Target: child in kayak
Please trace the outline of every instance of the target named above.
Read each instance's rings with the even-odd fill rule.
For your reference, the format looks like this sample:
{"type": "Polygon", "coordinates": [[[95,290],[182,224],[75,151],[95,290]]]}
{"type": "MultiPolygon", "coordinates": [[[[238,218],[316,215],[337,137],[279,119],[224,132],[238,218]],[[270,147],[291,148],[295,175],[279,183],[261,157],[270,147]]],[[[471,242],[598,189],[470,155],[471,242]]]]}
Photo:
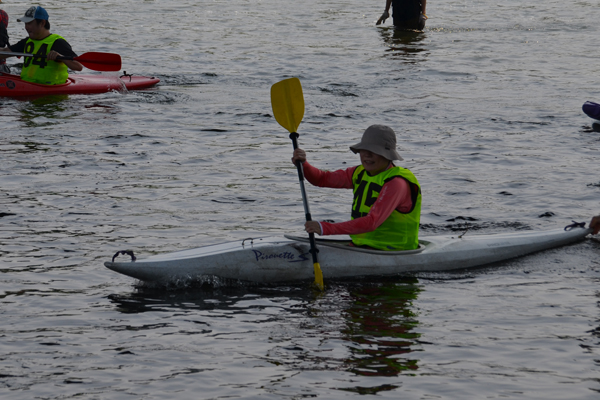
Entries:
{"type": "Polygon", "coordinates": [[[304,228],[307,232],[322,235],[350,234],[354,246],[362,246],[382,250],[410,250],[418,248],[418,235],[421,207],[421,189],[416,177],[407,169],[394,165],[393,160],[403,160],[396,150],[396,136],[392,128],[382,125],[372,125],[366,129],[359,143],[350,147],[351,151],[360,155],[361,165],[337,171],[325,171],[315,168],[306,161],[306,153],[301,149],[295,149],[292,159],[292,163],[303,162],[304,177],[313,185],[323,187],[354,189],[354,198],[350,221],[334,223],[322,221],[307,221],[304,228]]]}
{"type": "Polygon", "coordinates": [[[54,85],[65,83],[68,77],[68,69],[80,72],[83,68],[82,63],[72,60],[56,60],[60,56],[77,57],[68,42],[59,35],[50,33],[50,24],[48,20],[49,16],[46,10],[40,6],[33,6],[28,9],[23,17],[16,20],[25,23],[25,28],[29,36],[11,46],[0,48],[0,52],[12,52],[33,54],[33,57],[25,57],[21,74],[21,79],[29,82],[54,85]]]}

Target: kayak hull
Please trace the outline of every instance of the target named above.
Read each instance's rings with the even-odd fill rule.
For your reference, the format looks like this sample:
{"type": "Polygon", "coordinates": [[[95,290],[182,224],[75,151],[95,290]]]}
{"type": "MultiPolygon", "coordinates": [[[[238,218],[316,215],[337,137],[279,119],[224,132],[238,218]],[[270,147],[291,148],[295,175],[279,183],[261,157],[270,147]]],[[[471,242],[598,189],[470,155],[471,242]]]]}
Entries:
{"type": "MultiPolygon", "coordinates": [[[[345,278],[367,276],[387,276],[429,271],[442,271],[480,266],[580,241],[592,231],[588,229],[576,228],[569,231],[561,229],[546,231],[528,231],[503,234],[468,236],[449,235],[425,237],[420,240],[420,249],[402,252],[394,252],[362,249],[348,246],[349,240],[337,240],[317,239],[319,259],[324,278],[345,278]]],[[[199,279],[206,276],[215,276],[220,278],[263,283],[280,283],[314,279],[309,239],[290,236],[253,239],[249,239],[152,256],[141,260],[121,262],[113,260],[104,264],[109,269],[142,281],[167,283],[173,281],[199,279]]]]}
{"type": "Polygon", "coordinates": [[[70,75],[66,83],[58,85],[45,85],[33,83],[21,80],[18,75],[6,74],[0,74],[0,97],[36,97],[50,95],[89,94],[105,93],[110,91],[137,90],[148,88],[154,86],[161,80],[155,77],[133,76],[122,76],[122,77],[103,75],[70,75]]]}

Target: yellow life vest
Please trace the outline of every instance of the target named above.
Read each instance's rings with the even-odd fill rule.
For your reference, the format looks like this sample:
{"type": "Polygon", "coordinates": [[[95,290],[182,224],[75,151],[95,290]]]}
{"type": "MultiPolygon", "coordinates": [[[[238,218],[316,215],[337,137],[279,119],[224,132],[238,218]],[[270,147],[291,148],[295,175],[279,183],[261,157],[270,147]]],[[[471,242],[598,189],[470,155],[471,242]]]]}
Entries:
{"type": "Polygon", "coordinates": [[[371,207],[375,202],[384,184],[392,179],[405,179],[409,184],[413,206],[412,210],[407,213],[401,213],[396,209],[375,231],[354,235],[350,235],[354,244],[358,246],[366,245],[376,249],[397,251],[404,250],[410,250],[418,248],[418,237],[421,209],[421,192],[419,183],[413,173],[407,169],[394,166],[374,176],[370,176],[361,164],[353,173],[354,198],[352,210],[352,219],[362,217],[367,215],[371,207]]]}
{"type": "Polygon", "coordinates": [[[56,34],[52,34],[41,40],[34,40],[29,38],[25,45],[25,53],[33,54],[35,57],[25,57],[23,67],[21,73],[21,79],[29,82],[52,85],[61,84],[66,83],[68,76],[68,68],[63,62],[51,61],[46,58],[51,49],[54,42],[58,39],[64,39],[56,34]]]}

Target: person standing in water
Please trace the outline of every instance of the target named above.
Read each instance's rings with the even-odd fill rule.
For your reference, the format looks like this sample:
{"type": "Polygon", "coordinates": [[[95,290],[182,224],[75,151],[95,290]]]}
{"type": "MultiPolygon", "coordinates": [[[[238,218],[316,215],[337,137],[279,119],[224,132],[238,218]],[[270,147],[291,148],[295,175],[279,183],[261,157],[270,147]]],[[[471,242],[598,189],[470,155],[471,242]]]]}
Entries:
{"type": "Polygon", "coordinates": [[[376,23],[377,26],[385,22],[386,19],[390,17],[389,11],[391,6],[393,6],[393,23],[396,28],[407,30],[417,30],[422,31],[425,26],[425,22],[428,18],[426,14],[426,0],[386,0],[385,10],[376,23]]]}

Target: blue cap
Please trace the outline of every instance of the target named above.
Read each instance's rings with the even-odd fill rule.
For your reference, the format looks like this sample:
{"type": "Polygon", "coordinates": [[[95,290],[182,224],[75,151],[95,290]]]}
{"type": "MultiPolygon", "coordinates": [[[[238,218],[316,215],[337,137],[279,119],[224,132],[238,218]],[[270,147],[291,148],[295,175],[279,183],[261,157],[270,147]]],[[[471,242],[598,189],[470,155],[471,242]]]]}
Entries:
{"type": "Polygon", "coordinates": [[[32,6],[26,11],[24,16],[16,20],[19,22],[29,23],[35,19],[45,20],[49,20],[49,16],[47,12],[43,7],[39,6],[32,6]]]}

